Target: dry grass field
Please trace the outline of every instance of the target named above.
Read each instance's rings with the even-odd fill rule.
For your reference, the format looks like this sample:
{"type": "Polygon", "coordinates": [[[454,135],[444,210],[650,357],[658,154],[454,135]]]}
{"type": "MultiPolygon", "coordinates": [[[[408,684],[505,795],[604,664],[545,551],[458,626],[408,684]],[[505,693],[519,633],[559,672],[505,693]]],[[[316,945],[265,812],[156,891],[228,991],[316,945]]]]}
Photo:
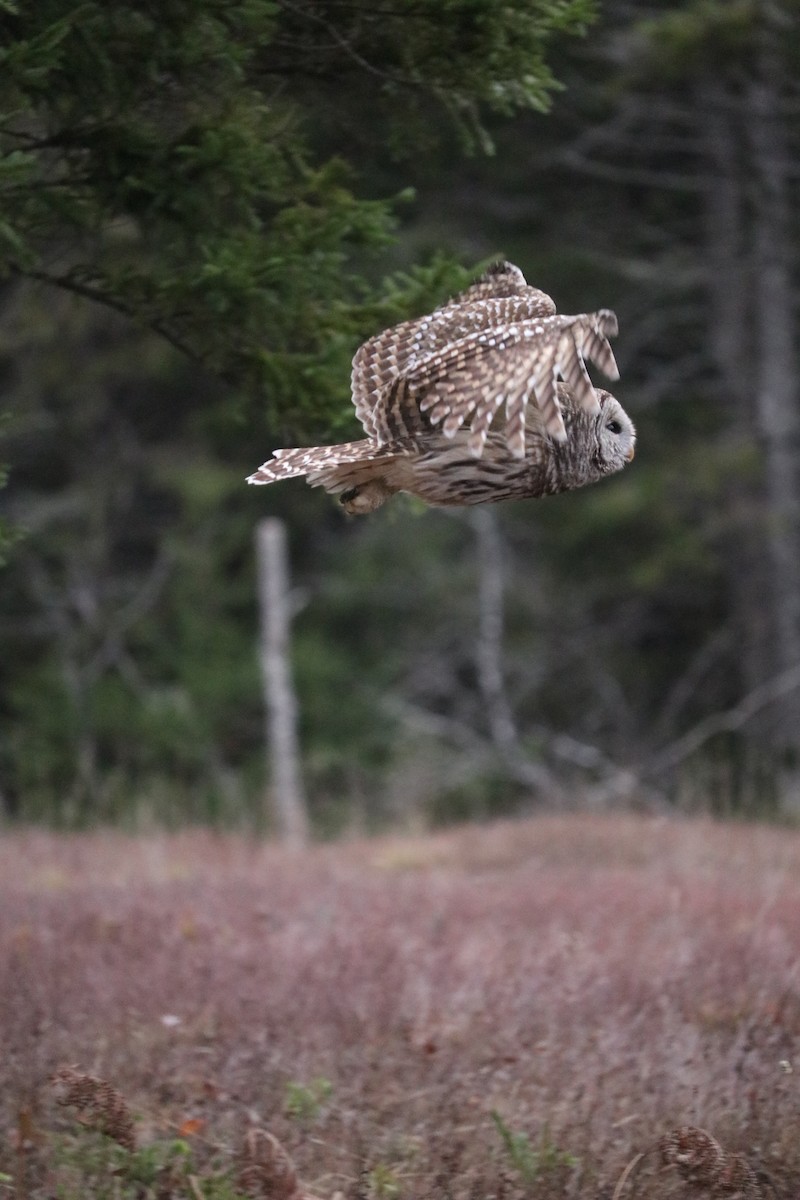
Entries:
{"type": "Polygon", "coordinates": [[[800,834],[775,828],[615,816],[545,817],[423,837],[347,843],[292,855],[254,841],[199,832],[134,839],[112,834],[58,836],[35,831],[0,837],[0,1197],[180,1197],[227,1200],[240,1195],[441,1198],[743,1196],[800,1196],[800,834]],[[64,1064],[112,1084],[134,1132],[122,1138],[91,1104],[67,1104],[49,1077],[64,1064]],[[264,1169],[243,1171],[259,1128],[275,1134],[294,1160],[302,1185],[293,1191],[264,1169]],[[735,1159],[720,1158],[711,1175],[680,1152],[691,1140],[658,1141],[683,1125],[707,1129],[735,1159]]]}

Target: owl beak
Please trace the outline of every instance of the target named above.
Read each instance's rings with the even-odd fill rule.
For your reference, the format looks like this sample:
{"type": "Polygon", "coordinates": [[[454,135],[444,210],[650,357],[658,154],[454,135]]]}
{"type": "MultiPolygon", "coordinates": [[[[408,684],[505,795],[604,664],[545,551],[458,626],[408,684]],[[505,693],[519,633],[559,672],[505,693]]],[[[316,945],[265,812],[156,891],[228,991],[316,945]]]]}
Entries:
{"type": "Polygon", "coordinates": [[[635,444],[632,443],[626,456],[627,461],[632,461],[635,456],[635,444]]]}

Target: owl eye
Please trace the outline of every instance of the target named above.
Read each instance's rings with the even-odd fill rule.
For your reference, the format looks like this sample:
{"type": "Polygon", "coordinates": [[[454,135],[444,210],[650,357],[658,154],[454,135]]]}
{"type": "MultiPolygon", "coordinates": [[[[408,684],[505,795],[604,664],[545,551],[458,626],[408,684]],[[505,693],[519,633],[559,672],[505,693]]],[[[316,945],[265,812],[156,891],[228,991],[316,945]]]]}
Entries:
{"type": "Polygon", "coordinates": [[[616,435],[622,432],[622,427],[619,421],[613,420],[608,422],[606,428],[611,432],[616,435]]]}

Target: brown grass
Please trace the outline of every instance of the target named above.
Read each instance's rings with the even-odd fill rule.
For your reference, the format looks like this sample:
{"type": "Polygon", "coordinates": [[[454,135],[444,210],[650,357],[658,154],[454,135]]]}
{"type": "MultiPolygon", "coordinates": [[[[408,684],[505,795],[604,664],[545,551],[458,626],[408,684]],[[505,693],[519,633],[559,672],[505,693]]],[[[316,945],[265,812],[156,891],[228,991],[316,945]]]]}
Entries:
{"type": "Polygon", "coordinates": [[[621,1191],[650,1197],[689,1194],[691,1181],[653,1151],[671,1129],[700,1126],[758,1174],[763,1194],[796,1197],[800,1186],[800,834],[770,828],[620,817],[549,817],[421,838],[355,843],[288,855],[271,846],[203,833],[135,839],[109,834],[74,836],[19,832],[0,840],[0,1130],[8,1133],[0,1173],[17,1177],[20,1138],[30,1145],[29,1194],[53,1195],[51,1141],[70,1121],[48,1090],[47,1079],[66,1062],[114,1085],[134,1113],[139,1144],[179,1134],[192,1140],[199,1164],[235,1157],[249,1128],[264,1127],[290,1151],[303,1186],[319,1195],[481,1198],[523,1195],[609,1197],[634,1156],[647,1152],[621,1191]],[[516,1160],[502,1140],[492,1111],[520,1141],[516,1160]]]}

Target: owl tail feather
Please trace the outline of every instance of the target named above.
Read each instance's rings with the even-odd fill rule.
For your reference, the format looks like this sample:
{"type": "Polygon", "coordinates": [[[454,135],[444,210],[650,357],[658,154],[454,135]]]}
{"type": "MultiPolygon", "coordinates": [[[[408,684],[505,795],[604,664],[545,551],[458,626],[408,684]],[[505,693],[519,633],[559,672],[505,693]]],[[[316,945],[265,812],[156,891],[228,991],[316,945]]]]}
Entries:
{"type": "Polygon", "coordinates": [[[379,445],[371,439],[331,446],[288,449],[279,449],[273,452],[273,457],[245,480],[252,484],[268,484],[289,478],[305,476],[309,486],[323,486],[327,492],[334,494],[342,493],[342,503],[347,511],[356,512],[372,511],[397,489],[391,486],[386,478],[397,459],[404,456],[404,448],[391,444],[379,445]]]}
{"type": "MultiPolygon", "coordinates": [[[[326,477],[342,465],[362,463],[380,453],[380,449],[368,438],[362,441],[322,447],[306,447],[274,450],[273,456],[245,481],[252,484],[267,484],[291,477],[308,476],[310,482],[316,482],[315,476],[326,477]]],[[[318,481],[325,485],[323,477],[318,481]]]]}

